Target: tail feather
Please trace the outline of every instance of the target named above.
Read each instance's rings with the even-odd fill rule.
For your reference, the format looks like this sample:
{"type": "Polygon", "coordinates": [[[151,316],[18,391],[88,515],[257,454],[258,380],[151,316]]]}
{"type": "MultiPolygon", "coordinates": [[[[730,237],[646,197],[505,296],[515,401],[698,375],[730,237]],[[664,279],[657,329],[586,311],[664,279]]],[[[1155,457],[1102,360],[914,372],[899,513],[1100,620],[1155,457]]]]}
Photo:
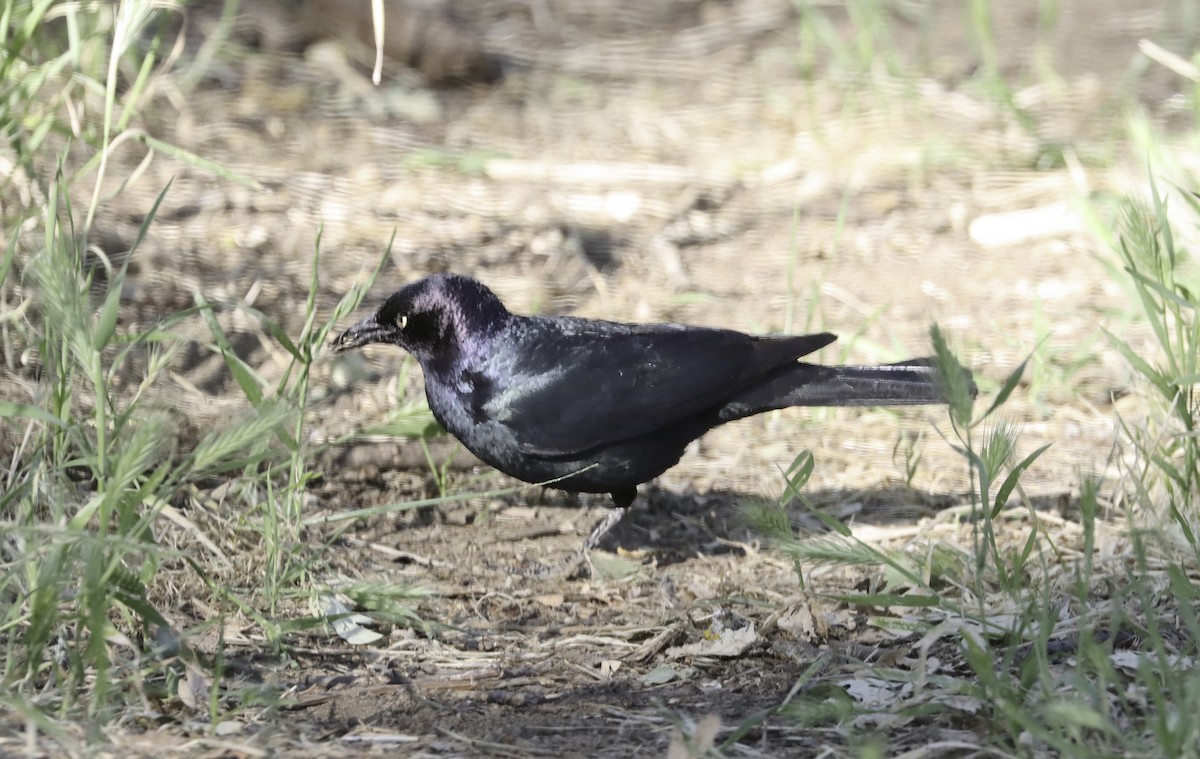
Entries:
{"type": "MultiPolygon", "coordinates": [[[[721,410],[722,421],[728,421],[770,410],[796,406],[887,406],[940,404],[949,402],[945,381],[931,359],[916,359],[898,363],[878,366],[824,366],[800,363],[780,369],[731,399],[721,410]]],[[[970,391],[973,397],[976,391],[968,375],[970,391]]]]}
{"type": "Polygon", "coordinates": [[[820,378],[794,387],[781,398],[790,406],[852,406],[936,404],[948,402],[945,386],[937,369],[923,365],[900,364],[879,366],[853,366],[833,367],[832,376],[820,378]]]}

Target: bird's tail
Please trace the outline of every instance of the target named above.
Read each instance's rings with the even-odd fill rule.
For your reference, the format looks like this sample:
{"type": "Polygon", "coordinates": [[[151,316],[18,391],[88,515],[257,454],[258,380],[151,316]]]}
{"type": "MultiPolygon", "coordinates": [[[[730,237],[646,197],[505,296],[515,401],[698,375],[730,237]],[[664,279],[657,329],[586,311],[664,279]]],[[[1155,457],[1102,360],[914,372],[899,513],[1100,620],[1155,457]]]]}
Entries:
{"type": "MultiPolygon", "coordinates": [[[[949,386],[932,359],[924,358],[878,366],[825,366],[801,363],[778,370],[770,377],[754,385],[731,400],[721,410],[722,421],[727,421],[774,409],[796,406],[883,406],[940,404],[949,402],[949,386]]],[[[968,371],[963,369],[968,390],[973,398],[977,390],[968,371]]]]}

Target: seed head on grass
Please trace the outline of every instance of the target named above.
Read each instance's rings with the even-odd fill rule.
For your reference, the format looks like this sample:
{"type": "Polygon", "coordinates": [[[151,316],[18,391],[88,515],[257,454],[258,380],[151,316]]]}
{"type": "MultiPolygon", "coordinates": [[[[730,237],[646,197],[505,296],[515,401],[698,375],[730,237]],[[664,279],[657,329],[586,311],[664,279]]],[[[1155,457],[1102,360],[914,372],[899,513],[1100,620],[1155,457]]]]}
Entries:
{"type": "Polygon", "coordinates": [[[973,405],[976,394],[969,370],[961,363],[951,349],[939,325],[935,324],[930,327],[930,337],[935,353],[935,360],[948,401],[951,418],[956,427],[963,428],[969,427],[973,419],[973,405]]]}

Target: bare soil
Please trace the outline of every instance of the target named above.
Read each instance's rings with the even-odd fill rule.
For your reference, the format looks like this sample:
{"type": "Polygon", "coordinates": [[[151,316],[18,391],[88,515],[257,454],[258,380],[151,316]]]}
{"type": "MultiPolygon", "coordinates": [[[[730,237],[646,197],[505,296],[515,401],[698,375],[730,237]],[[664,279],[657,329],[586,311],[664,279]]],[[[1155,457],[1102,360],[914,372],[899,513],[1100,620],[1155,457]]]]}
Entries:
{"type": "MultiPolygon", "coordinates": [[[[288,9],[256,2],[206,79],[185,97],[160,97],[148,117],[158,136],[262,184],[259,190],[159,157],[100,217],[114,253],[130,241],[154,194],[174,180],[148,240],[136,255],[123,318],[128,327],[192,305],[194,289],[216,303],[249,303],[297,334],[319,236],[318,299],[325,314],[397,238],[366,309],[409,280],[443,269],[483,279],[516,311],[717,325],[754,332],[829,330],[842,336],[820,361],[878,363],[928,353],[927,325],[936,319],[954,336],[986,394],[1044,339],[1008,414],[1023,425],[1020,455],[1054,442],[1026,476],[1026,493],[1064,556],[1080,543],[1072,518],[1079,473],[1111,471],[1114,398],[1129,392],[1131,372],[1107,346],[1098,324],[1130,336],[1127,298],[1104,269],[1110,255],[1065,202],[1079,194],[1136,191],[1144,169],[1115,137],[1130,102],[1169,127],[1172,77],[1134,66],[1138,38],[1170,33],[1166,3],[1106,14],[1093,2],[1061,2],[1057,25],[1044,32],[1034,2],[993,4],[997,66],[1030,124],[1000,108],[975,76],[985,66],[958,3],[934,4],[925,23],[891,12],[873,67],[854,76],[829,48],[802,35],[795,4],[781,0],[639,4],[557,1],[460,4],[461,44],[477,62],[446,78],[388,63],[382,87],[371,86],[361,47],[287,28],[288,9]],[[888,77],[888,69],[932,71],[927,78],[888,77]]],[[[295,550],[323,568],[318,585],[365,579],[431,590],[412,609],[427,625],[384,625],[380,642],[356,647],[319,628],[272,654],[257,623],[211,599],[183,564],[166,572],[158,601],[203,657],[217,653],[214,621],[223,619],[228,705],[247,699],[219,739],[178,704],[166,727],[127,723],[109,737],[128,755],[662,756],[716,714],[719,743],[746,724],[729,756],[810,756],[878,741],[890,755],[929,745],[929,755],[964,755],[990,738],[986,705],[881,685],[874,717],[844,720],[838,702],[869,703],[864,661],[916,672],[921,651],[888,610],[847,606],[825,594],[888,587],[883,571],[807,566],[803,588],[792,565],[746,526],[744,503],[780,495],[780,469],[806,448],[817,457],[808,499],[882,547],[971,546],[967,468],[949,444],[945,409],[909,410],[785,410],[714,430],[654,485],[597,552],[595,573],[539,580],[522,571],[563,561],[603,515],[608,499],[532,489],[312,527],[295,550]],[[797,698],[808,705],[824,694],[830,711],[760,715],[797,698]],[[922,457],[909,477],[902,451],[911,442],[922,457]],[[261,689],[284,700],[264,709],[248,697],[261,689]]],[[[439,495],[418,440],[369,438],[319,455],[308,510],[312,517],[439,495]]],[[[365,427],[421,395],[419,371],[396,350],[321,360],[309,433],[314,444],[365,427]]],[[[197,320],[171,387],[163,390],[185,438],[231,420],[245,404],[197,320]]],[[[265,559],[216,499],[187,515],[202,531],[227,535],[225,566],[181,526],[165,524],[163,540],[212,565],[212,578],[252,597],[265,559]]],[[[240,356],[270,379],[284,362],[254,320],[231,308],[220,316],[240,356]]],[[[517,485],[437,440],[432,454],[448,467],[447,493],[475,493],[517,485]]],[[[850,56],[863,54],[843,9],[820,6],[850,56]]],[[[191,12],[189,35],[211,35],[217,16],[202,6],[191,12]]],[[[802,531],[822,530],[814,516],[794,506],[792,521],[802,531]]],[[[1010,541],[1021,541],[1030,523],[1014,517],[1010,541]]],[[[141,157],[132,145],[116,157],[132,167],[141,157]]]]}

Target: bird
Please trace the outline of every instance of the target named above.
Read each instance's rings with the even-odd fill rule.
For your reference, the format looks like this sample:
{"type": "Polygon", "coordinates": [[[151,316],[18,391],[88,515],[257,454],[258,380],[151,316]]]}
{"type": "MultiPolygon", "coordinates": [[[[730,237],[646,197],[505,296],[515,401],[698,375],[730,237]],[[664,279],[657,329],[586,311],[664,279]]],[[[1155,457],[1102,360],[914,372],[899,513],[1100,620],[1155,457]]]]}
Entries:
{"type": "Polygon", "coordinates": [[[338,353],[370,344],[390,344],[411,353],[422,369],[428,405],[437,421],[480,460],[517,479],[568,491],[610,494],[614,508],[587,538],[581,553],[592,550],[633,504],[639,487],[678,463],[688,445],[714,427],[768,411],[795,406],[887,406],[949,403],[946,384],[931,358],[876,366],[828,366],[798,360],[835,342],[834,333],[753,336],[734,330],[667,323],[627,323],[569,316],[530,316],[511,313],[493,291],[474,278],[440,272],[408,284],[387,298],[375,311],[336,336],[330,347],[338,353]]]}

